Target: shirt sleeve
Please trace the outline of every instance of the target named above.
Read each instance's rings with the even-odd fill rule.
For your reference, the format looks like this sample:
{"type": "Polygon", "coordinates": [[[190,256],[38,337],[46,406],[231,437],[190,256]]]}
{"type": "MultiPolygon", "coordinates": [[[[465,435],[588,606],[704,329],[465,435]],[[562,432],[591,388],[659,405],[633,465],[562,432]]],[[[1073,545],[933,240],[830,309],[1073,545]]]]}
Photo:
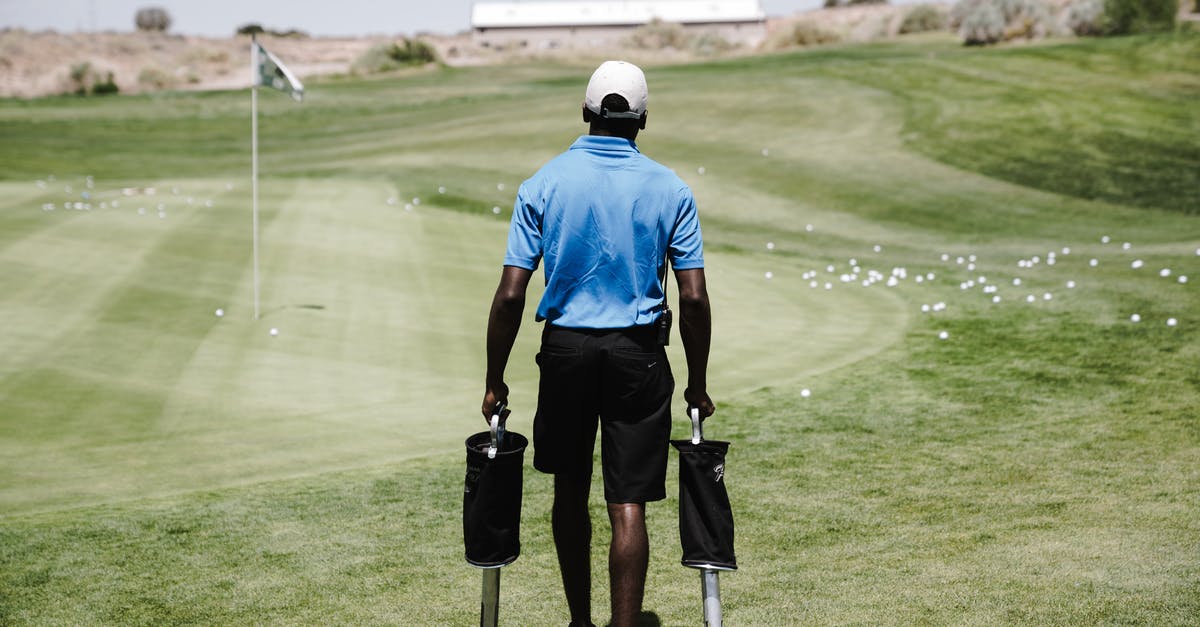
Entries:
{"type": "Polygon", "coordinates": [[[534,201],[535,196],[530,193],[527,181],[519,187],[514,206],[503,265],[519,267],[529,270],[536,270],[542,256],[542,208],[539,202],[534,201]]]}
{"type": "Polygon", "coordinates": [[[685,186],[680,193],[679,207],[675,226],[668,250],[672,267],[676,270],[698,269],[704,267],[702,234],[700,228],[697,208],[691,190],[685,186]]]}

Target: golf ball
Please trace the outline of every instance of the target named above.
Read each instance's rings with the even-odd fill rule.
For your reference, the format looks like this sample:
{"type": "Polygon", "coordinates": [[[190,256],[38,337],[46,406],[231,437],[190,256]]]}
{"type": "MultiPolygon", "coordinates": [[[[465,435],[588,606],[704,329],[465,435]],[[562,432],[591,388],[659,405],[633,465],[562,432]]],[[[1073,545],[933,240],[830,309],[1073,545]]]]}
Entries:
{"type": "Polygon", "coordinates": [[[1031,294],[1026,297],[1027,302],[1032,303],[1036,301],[1036,297],[1031,294]]]}
{"type": "Polygon", "coordinates": [[[1129,250],[1131,247],[1131,243],[1125,241],[1122,245],[1122,249],[1125,250],[1129,250]]]}
{"type": "Polygon", "coordinates": [[[1173,327],[1177,325],[1177,319],[1175,318],[1168,318],[1166,322],[1167,326],[1173,327]]]}
{"type": "Polygon", "coordinates": [[[926,274],[926,280],[932,281],[935,280],[935,274],[931,272],[926,274]]]}
{"type": "Polygon", "coordinates": [[[992,297],[992,301],[993,303],[997,303],[1001,302],[1001,297],[998,295],[996,295],[992,297]]]}
{"type": "Polygon", "coordinates": [[[1076,286],[1076,282],[1072,280],[1070,280],[1066,282],[1066,287],[1069,289],[1074,289],[1076,286]]]}
{"type": "Polygon", "coordinates": [[[1140,269],[1143,265],[1143,261],[1139,259],[1138,260],[1134,260],[1131,264],[1131,268],[1136,269],[1140,269]]]}
{"type": "Polygon", "coordinates": [[[1159,273],[1161,277],[1169,277],[1171,274],[1171,270],[1167,268],[1163,268],[1159,273]]]}
{"type": "Polygon", "coordinates": [[[771,271],[767,271],[764,275],[767,280],[768,278],[768,280],[773,278],[773,274],[771,271]]]}
{"type": "Polygon", "coordinates": [[[945,340],[949,338],[949,334],[948,332],[943,330],[944,331],[939,332],[938,336],[940,340],[945,340]]]}
{"type": "MultiPolygon", "coordinates": [[[[814,230],[814,226],[811,224],[807,224],[805,228],[806,232],[811,232],[814,230]]],[[[1200,255],[1200,250],[1199,248],[1197,254],[1200,255]]]]}
{"type": "Polygon", "coordinates": [[[769,151],[767,148],[763,148],[761,152],[762,156],[765,157],[769,156],[769,151]]]}
{"type": "Polygon", "coordinates": [[[503,183],[498,183],[497,186],[497,190],[500,191],[504,191],[505,187],[505,184],[503,183]]]}
{"type": "Polygon", "coordinates": [[[1105,244],[1109,243],[1112,239],[1107,235],[1103,236],[1102,236],[1100,241],[1105,244]]]}
{"type": "Polygon", "coordinates": [[[215,310],[215,315],[218,317],[223,317],[224,313],[224,309],[219,308],[215,310]]]}
{"type": "Polygon", "coordinates": [[[492,209],[492,213],[497,215],[501,213],[501,210],[499,206],[494,206],[492,209]]]}
{"type": "Polygon", "coordinates": [[[949,255],[944,253],[941,256],[941,260],[944,262],[949,260],[949,255]]]}
{"type": "Polygon", "coordinates": [[[279,332],[278,329],[273,327],[269,330],[269,334],[272,336],[277,336],[279,332]]]}
{"type": "Polygon", "coordinates": [[[1047,292],[1043,294],[1043,299],[1047,301],[1052,300],[1053,296],[1051,292],[1047,292]]]}
{"type": "Polygon", "coordinates": [[[772,250],[775,248],[775,244],[772,242],[767,242],[766,245],[767,250],[772,250]]]}
{"type": "Polygon", "coordinates": [[[439,186],[438,188],[438,192],[439,194],[443,194],[446,192],[446,188],[443,186],[439,186]]]}
{"type": "Polygon", "coordinates": [[[807,388],[805,388],[800,391],[800,395],[805,398],[807,398],[811,396],[811,391],[807,388]]]}
{"type": "Polygon", "coordinates": [[[1094,267],[1098,266],[1098,259],[1093,258],[1089,260],[1089,266],[1094,267]]]}
{"type": "Polygon", "coordinates": [[[1178,282],[1182,284],[1183,284],[1187,283],[1188,279],[1189,278],[1185,275],[1180,275],[1178,278],[1178,282]]]}
{"type": "Polygon", "coordinates": [[[1020,278],[1018,277],[1019,278],[1014,278],[1011,283],[1015,286],[1020,286],[1022,282],[1020,278]]]}
{"type": "Polygon", "coordinates": [[[701,166],[697,168],[697,173],[701,175],[705,174],[706,170],[705,166],[701,166]]]}
{"type": "Polygon", "coordinates": [[[1135,323],[1140,322],[1141,318],[1140,314],[1135,313],[1130,316],[1130,321],[1135,323]]]}
{"type": "Polygon", "coordinates": [[[413,206],[420,205],[421,201],[419,197],[414,197],[411,204],[415,205],[413,206]]]}
{"type": "Polygon", "coordinates": [[[1072,250],[1068,247],[1063,247],[1060,252],[1064,255],[1069,255],[1071,251],[1072,250]]]}
{"type": "Polygon", "coordinates": [[[879,245],[875,245],[873,248],[874,252],[878,253],[882,251],[882,247],[879,245]]]}

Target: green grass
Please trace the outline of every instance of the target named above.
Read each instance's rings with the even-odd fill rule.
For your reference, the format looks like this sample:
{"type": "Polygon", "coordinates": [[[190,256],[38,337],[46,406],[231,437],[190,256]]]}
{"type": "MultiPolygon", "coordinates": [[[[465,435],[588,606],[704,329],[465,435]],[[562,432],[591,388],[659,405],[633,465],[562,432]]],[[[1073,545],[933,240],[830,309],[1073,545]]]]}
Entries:
{"type": "MultiPolygon", "coordinates": [[[[721,579],[730,624],[1190,624],[1200,612],[1199,376],[1200,120],[1195,114],[1200,36],[1181,35],[1081,41],[977,51],[930,38],[649,70],[653,114],[639,145],[691,183],[701,205],[715,318],[711,391],[720,408],[708,436],[733,440],[727,475],[737,520],[739,571],[721,579]],[[887,276],[903,268],[903,281],[860,285],[871,270],[887,276]]],[[[461,560],[462,439],[483,426],[476,414],[483,372],[482,335],[516,185],[582,131],[575,103],[589,67],[545,65],[436,71],[391,79],[314,81],[304,105],[262,93],[262,321],[252,319],[247,93],[0,101],[0,624],[471,624],[476,616],[480,573],[461,560]],[[62,208],[93,193],[91,212],[62,208]],[[154,196],[120,194],[124,188],[157,188],[154,196]]],[[[522,558],[504,570],[502,614],[505,624],[560,625],[566,617],[549,532],[549,480],[529,469],[526,476],[522,558]]],[[[667,626],[701,622],[697,576],[678,565],[674,498],[650,507],[652,559],[646,604],[667,626]]],[[[535,401],[537,327],[528,322],[509,372],[516,430],[528,434],[535,401]]],[[[606,617],[605,528],[596,486],[595,602],[598,618],[606,617]]]]}

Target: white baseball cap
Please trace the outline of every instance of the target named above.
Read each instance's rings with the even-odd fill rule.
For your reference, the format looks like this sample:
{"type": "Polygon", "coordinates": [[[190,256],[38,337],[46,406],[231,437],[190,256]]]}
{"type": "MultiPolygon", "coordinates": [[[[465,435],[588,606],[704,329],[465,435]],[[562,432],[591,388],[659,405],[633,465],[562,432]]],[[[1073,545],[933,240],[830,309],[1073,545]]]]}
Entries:
{"type": "Polygon", "coordinates": [[[643,71],[637,66],[627,62],[610,60],[603,63],[595,70],[588,84],[585,96],[585,106],[592,112],[605,118],[638,119],[646,112],[648,101],[648,88],[643,71]],[[621,95],[629,104],[629,112],[610,112],[602,108],[602,100],[609,94],[621,95]]]}

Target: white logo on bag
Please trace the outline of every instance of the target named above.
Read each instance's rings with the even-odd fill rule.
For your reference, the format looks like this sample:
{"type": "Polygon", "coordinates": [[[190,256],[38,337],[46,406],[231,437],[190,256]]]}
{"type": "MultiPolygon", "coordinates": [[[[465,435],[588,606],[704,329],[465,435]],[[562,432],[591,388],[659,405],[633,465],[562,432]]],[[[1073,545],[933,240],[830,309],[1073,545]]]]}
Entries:
{"type": "Polygon", "coordinates": [[[713,468],[715,476],[714,482],[721,482],[723,478],[724,472],[724,464],[719,464],[713,468]]]}

